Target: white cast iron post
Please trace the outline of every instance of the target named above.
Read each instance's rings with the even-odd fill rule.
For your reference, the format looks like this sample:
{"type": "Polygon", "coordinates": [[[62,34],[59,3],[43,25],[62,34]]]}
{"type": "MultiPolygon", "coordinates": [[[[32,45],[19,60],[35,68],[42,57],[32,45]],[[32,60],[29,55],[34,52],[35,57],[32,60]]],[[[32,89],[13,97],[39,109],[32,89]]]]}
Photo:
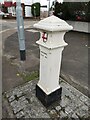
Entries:
{"type": "Polygon", "coordinates": [[[59,76],[61,64],[62,54],[62,52],[65,46],[67,46],[67,43],[63,40],[65,32],[72,29],[72,26],[69,25],[64,21],[58,18],[53,15],[49,17],[44,19],[44,20],[39,21],[38,23],[34,24],[34,27],[38,29],[41,33],[41,35],[40,40],[36,42],[39,46],[40,50],[40,76],[38,84],[36,86],[36,95],[41,102],[46,106],[49,106],[52,102],[56,101],[56,100],[61,98],[61,93],[62,89],[59,84],[59,76]]]}

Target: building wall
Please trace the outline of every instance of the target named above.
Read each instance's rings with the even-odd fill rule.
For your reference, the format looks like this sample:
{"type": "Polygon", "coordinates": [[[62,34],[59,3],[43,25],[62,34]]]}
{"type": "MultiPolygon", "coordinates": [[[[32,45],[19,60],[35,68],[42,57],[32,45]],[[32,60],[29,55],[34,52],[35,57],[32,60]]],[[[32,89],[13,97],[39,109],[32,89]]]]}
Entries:
{"type": "MultiPolygon", "coordinates": [[[[25,6],[22,6],[23,9],[23,16],[25,16],[25,17],[32,17],[32,14],[31,14],[31,6],[29,6],[29,5],[32,5],[33,3],[40,2],[41,6],[45,5],[44,6],[47,6],[47,8],[43,8],[42,6],[40,10],[41,11],[41,15],[42,17],[47,17],[48,16],[48,3],[50,2],[46,0],[20,0],[21,1],[21,3],[24,3],[25,6]],[[28,5],[28,6],[27,6],[28,5]]],[[[14,9],[15,7],[10,7],[10,8],[8,8],[8,13],[12,14],[12,16],[15,16],[15,9],[14,9]]],[[[6,1],[12,1],[14,3],[16,2],[16,0],[6,0],[6,1]]],[[[4,0],[3,0],[3,3],[4,3],[4,0]]],[[[52,1],[52,0],[51,0],[52,1]]]]}

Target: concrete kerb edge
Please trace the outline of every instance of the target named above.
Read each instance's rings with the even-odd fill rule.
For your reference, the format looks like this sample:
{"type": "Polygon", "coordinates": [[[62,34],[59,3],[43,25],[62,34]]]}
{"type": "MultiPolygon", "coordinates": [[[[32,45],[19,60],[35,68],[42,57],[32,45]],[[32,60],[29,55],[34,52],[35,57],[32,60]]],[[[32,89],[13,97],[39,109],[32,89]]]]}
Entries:
{"type": "Polygon", "coordinates": [[[61,70],[61,74],[60,77],[72,86],[78,90],[82,93],[90,98],[90,89],[85,87],[86,86],[83,86],[79,83],[72,79],[62,71],[61,70]]]}

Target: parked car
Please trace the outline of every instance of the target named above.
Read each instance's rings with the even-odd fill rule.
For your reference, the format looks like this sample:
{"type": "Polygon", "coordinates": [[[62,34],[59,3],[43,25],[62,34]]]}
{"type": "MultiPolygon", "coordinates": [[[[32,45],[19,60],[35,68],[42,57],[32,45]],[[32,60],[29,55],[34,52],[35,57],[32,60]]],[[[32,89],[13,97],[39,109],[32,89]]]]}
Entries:
{"type": "Polygon", "coordinates": [[[9,16],[9,13],[5,13],[4,15],[4,19],[5,18],[9,16]]]}
{"type": "Polygon", "coordinates": [[[0,11],[0,16],[4,16],[6,14],[4,12],[0,11]]]}
{"type": "Polygon", "coordinates": [[[4,18],[5,13],[1,11],[0,12],[0,17],[1,19],[4,18]]]}

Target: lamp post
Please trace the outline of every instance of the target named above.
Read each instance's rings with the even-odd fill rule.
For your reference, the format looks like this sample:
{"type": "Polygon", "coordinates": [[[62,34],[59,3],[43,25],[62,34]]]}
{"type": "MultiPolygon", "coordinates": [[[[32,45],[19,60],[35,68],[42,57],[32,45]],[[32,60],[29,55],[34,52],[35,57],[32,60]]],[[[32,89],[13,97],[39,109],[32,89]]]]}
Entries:
{"type": "Polygon", "coordinates": [[[17,21],[18,33],[19,45],[20,53],[20,57],[21,61],[25,61],[26,60],[26,56],[25,45],[25,40],[24,29],[24,25],[22,13],[22,9],[20,0],[16,0],[16,15],[17,21]]]}
{"type": "Polygon", "coordinates": [[[46,0],[48,1],[48,16],[50,16],[50,0],[46,0]]]}

